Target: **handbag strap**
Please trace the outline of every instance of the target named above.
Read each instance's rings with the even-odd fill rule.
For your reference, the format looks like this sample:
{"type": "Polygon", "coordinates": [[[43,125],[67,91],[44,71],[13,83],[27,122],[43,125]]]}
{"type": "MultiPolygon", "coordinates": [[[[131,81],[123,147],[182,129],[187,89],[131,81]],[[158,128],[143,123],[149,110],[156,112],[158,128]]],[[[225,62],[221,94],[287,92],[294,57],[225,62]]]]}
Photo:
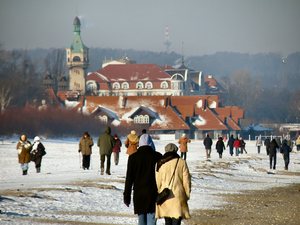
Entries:
{"type": "Polygon", "coordinates": [[[171,181],[173,180],[174,176],[177,166],[179,159],[178,157],[173,173],[171,179],[170,179],[168,187],[170,187],[171,181]]]}

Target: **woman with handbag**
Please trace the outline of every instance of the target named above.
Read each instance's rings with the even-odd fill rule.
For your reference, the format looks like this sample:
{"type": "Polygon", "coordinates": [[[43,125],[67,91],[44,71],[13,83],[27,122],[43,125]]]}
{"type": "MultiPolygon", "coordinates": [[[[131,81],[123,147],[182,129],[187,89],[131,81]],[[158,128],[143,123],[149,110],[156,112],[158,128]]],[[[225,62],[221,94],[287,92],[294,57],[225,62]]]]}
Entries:
{"type": "Polygon", "coordinates": [[[160,201],[158,196],[156,208],[156,218],[165,218],[165,225],[180,225],[182,219],[189,219],[190,217],[189,208],[187,203],[190,197],[191,187],[191,178],[188,167],[185,160],[184,160],[177,154],[178,148],[174,143],[170,143],[165,146],[165,153],[162,158],[157,164],[156,173],[156,180],[158,192],[160,197],[162,192],[168,194],[165,201],[160,201]],[[170,191],[166,191],[168,187],[170,191]]]}

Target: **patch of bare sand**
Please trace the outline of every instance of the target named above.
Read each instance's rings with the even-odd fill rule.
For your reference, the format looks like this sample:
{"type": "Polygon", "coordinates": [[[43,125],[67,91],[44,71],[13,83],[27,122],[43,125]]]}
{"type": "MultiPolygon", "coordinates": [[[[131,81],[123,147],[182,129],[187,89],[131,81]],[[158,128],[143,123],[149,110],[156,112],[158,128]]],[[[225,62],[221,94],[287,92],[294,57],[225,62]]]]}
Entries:
{"type": "Polygon", "coordinates": [[[220,209],[214,210],[202,210],[192,211],[191,214],[192,218],[183,222],[188,225],[263,225],[281,225],[285,224],[290,225],[300,225],[300,183],[288,186],[282,187],[278,187],[270,189],[253,191],[246,192],[242,194],[238,194],[224,195],[224,202],[229,202],[220,209]]]}

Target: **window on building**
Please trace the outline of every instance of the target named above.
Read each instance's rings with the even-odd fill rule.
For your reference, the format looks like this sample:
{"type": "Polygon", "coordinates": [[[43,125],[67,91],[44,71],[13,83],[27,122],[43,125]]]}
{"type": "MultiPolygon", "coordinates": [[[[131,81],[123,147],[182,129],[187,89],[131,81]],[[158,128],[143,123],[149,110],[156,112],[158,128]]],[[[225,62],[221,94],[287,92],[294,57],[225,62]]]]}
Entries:
{"type": "Polygon", "coordinates": [[[73,62],[80,62],[81,60],[79,56],[74,56],[73,58],[73,62]]]}
{"type": "Polygon", "coordinates": [[[165,81],[163,81],[160,86],[162,89],[167,89],[168,87],[168,83],[165,81]]]}
{"type": "Polygon", "coordinates": [[[112,89],[120,89],[120,84],[118,82],[114,82],[116,83],[113,83],[112,87],[114,88],[112,89]]]}
{"type": "Polygon", "coordinates": [[[129,89],[129,84],[127,82],[123,82],[122,85],[122,89],[129,89]]]}
{"type": "Polygon", "coordinates": [[[136,88],[139,89],[143,89],[143,83],[142,82],[138,82],[136,85],[136,88]]]}
{"type": "Polygon", "coordinates": [[[150,119],[148,115],[136,115],[134,118],[134,123],[137,124],[149,124],[150,119]]]}
{"type": "Polygon", "coordinates": [[[108,117],[105,115],[101,116],[100,114],[98,117],[100,121],[107,124],[108,120],[108,117]]]}
{"type": "Polygon", "coordinates": [[[152,89],[153,87],[152,82],[146,82],[145,87],[147,89],[152,89]]]}

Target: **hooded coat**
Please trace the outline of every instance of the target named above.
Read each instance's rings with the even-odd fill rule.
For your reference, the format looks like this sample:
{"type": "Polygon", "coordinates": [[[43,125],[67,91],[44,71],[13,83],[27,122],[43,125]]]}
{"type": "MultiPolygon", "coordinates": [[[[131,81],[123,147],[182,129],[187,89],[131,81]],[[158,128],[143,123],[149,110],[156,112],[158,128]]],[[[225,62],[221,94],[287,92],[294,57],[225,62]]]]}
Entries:
{"type": "Polygon", "coordinates": [[[157,162],[161,157],[161,153],[154,151],[149,145],[144,145],[139,147],[136,153],[130,155],[128,159],[126,176],[124,192],[124,203],[129,205],[131,201],[131,192],[133,188],[133,193],[134,213],[139,214],[154,213],[155,209],[155,204],[157,193],[157,188],[155,178],[155,166],[157,162]]]}
{"type": "Polygon", "coordinates": [[[99,136],[97,146],[98,144],[99,150],[100,155],[108,155],[112,154],[112,151],[115,141],[112,135],[111,134],[111,128],[109,127],[108,126],[103,134],[99,136]]]}
{"type": "Polygon", "coordinates": [[[138,147],[139,140],[138,136],[134,133],[130,133],[127,137],[126,142],[125,140],[125,145],[127,148],[126,154],[130,155],[136,152],[138,147]]]}
{"type": "Polygon", "coordinates": [[[188,138],[184,136],[185,137],[181,137],[178,142],[179,146],[180,152],[188,152],[188,148],[187,144],[191,142],[189,138],[188,140],[188,138]]]}
{"type": "Polygon", "coordinates": [[[161,160],[165,162],[156,170],[156,179],[157,187],[159,194],[164,188],[168,187],[173,173],[176,165],[175,174],[169,188],[172,190],[173,196],[160,205],[156,205],[156,218],[160,218],[167,217],[179,219],[177,218],[181,217],[184,219],[190,218],[189,208],[187,202],[190,198],[191,186],[191,178],[188,167],[185,160],[179,158],[176,152],[168,152],[164,154],[161,160]]]}
{"type": "Polygon", "coordinates": [[[92,138],[89,136],[85,137],[87,138],[82,137],[80,140],[79,145],[79,150],[81,151],[82,155],[91,155],[92,153],[92,147],[94,144],[92,138]]]}

